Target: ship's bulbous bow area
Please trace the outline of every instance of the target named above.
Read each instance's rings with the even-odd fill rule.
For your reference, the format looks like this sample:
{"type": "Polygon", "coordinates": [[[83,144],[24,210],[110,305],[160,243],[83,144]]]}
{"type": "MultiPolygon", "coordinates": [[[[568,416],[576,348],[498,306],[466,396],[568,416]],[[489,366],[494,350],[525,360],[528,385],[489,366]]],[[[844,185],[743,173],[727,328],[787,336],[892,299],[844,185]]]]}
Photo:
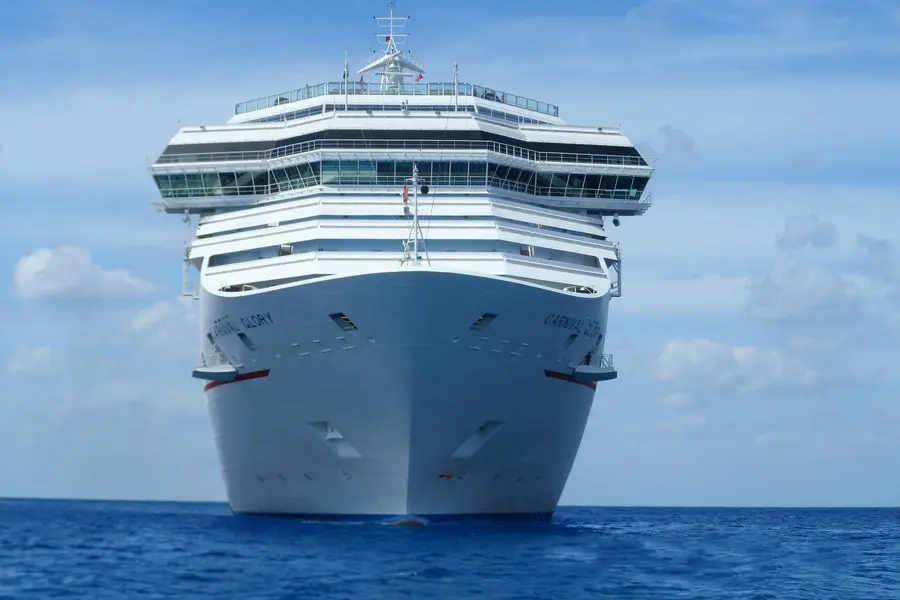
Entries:
{"type": "Polygon", "coordinates": [[[546,515],[556,508],[580,444],[597,385],[572,378],[572,369],[590,352],[602,351],[609,296],[567,294],[498,278],[410,269],[406,271],[340,278],[230,297],[204,292],[204,340],[214,340],[223,355],[240,372],[234,380],[210,382],[206,386],[215,439],[231,508],[236,512],[312,515],[546,515]]]}

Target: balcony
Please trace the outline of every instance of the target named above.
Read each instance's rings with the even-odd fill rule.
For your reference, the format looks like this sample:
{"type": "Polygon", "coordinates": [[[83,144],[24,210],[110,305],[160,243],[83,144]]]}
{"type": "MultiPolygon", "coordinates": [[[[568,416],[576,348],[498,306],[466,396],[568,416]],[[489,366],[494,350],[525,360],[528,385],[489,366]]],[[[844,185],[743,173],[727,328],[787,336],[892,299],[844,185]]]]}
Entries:
{"type": "Polygon", "coordinates": [[[617,372],[614,366],[613,358],[613,354],[606,354],[598,355],[593,353],[589,353],[581,364],[573,367],[572,375],[575,381],[587,383],[594,382],[599,382],[612,380],[617,378],[617,372]]]}

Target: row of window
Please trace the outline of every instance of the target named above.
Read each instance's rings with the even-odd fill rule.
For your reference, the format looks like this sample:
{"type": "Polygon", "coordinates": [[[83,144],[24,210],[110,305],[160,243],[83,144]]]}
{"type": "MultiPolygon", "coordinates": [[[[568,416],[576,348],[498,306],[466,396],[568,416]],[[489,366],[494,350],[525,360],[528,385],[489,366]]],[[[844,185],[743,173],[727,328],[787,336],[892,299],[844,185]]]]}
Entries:
{"type": "Polygon", "coordinates": [[[519,115],[491,109],[483,107],[478,107],[477,111],[479,115],[481,115],[508,121],[515,123],[534,124],[548,124],[548,122],[528,117],[524,117],[519,115]]]}
{"type": "MultiPolygon", "coordinates": [[[[315,115],[338,111],[394,111],[399,112],[405,110],[411,112],[476,112],[476,107],[472,105],[417,105],[381,104],[374,105],[362,104],[337,105],[331,104],[326,104],[246,121],[246,123],[257,123],[280,122],[300,119],[315,115]]],[[[477,106],[477,114],[516,123],[535,124],[546,124],[546,121],[477,106]]]]}
{"type": "MultiPolygon", "coordinates": [[[[155,175],[156,182],[164,198],[269,194],[318,186],[388,187],[401,188],[412,177],[413,163],[409,161],[346,160],[315,162],[266,171],[155,175]]],[[[639,199],[649,178],[626,175],[597,175],[561,172],[543,173],[494,163],[461,161],[445,162],[417,162],[419,179],[432,187],[497,187],[537,196],[561,196],[629,200],[639,199]]]]}
{"type": "Polygon", "coordinates": [[[581,153],[538,152],[515,145],[490,141],[446,140],[393,140],[349,139],[323,139],[303,142],[266,151],[220,152],[189,154],[171,154],[161,156],[158,162],[161,164],[261,160],[280,158],[323,149],[350,150],[460,150],[489,151],[537,162],[559,162],[596,165],[625,166],[647,166],[646,160],[639,156],[615,155],[604,155],[581,153]]]}
{"type": "Polygon", "coordinates": [[[322,114],[323,110],[321,105],[310,107],[304,109],[288,112],[281,114],[245,121],[245,123],[259,123],[278,122],[301,119],[314,115],[322,114]]]}

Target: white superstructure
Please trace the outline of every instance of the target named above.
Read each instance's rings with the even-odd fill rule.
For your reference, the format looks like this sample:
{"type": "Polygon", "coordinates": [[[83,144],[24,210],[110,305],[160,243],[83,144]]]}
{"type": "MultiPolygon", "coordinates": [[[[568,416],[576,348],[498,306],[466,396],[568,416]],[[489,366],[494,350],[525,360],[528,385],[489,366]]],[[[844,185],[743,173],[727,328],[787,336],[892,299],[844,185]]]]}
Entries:
{"type": "Polygon", "coordinates": [[[235,512],[313,515],[550,515],[555,509],[575,458],[598,383],[616,377],[611,356],[603,354],[610,297],[621,294],[620,253],[604,227],[649,209],[649,194],[643,193],[653,168],[616,128],[566,125],[554,105],[459,81],[424,83],[424,65],[401,48],[406,19],[396,17],[382,18],[384,51],[353,78],[345,61],[343,79],[239,104],[227,124],[181,128],[151,169],[161,192],[160,209],[200,223],[185,252],[185,274],[196,266],[200,284],[184,290],[200,300],[202,354],[193,374],[204,381],[228,501],[235,512]]]}

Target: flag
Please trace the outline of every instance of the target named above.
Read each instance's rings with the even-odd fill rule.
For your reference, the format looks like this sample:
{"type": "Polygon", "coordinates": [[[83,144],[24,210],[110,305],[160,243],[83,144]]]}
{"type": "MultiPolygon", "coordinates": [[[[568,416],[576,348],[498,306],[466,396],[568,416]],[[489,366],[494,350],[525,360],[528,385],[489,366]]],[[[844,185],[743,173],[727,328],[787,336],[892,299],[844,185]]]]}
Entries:
{"type": "Polygon", "coordinates": [[[415,79],[416,82],[420,82],[423,77],[423,76],[420,72],[415,79]]]}
{"type": "Polygon", "coordinates": [[[391,38],[391,37],[392,36],[388,35],[386,36],[385,37],[385,42],[389,42],[391,38]]]}
{"type": "Polygon", "coordinates": [[[403,190],[403,202],[406,203],[408,202],[408,189],[407,185],[404,185],[403,190]]]}

